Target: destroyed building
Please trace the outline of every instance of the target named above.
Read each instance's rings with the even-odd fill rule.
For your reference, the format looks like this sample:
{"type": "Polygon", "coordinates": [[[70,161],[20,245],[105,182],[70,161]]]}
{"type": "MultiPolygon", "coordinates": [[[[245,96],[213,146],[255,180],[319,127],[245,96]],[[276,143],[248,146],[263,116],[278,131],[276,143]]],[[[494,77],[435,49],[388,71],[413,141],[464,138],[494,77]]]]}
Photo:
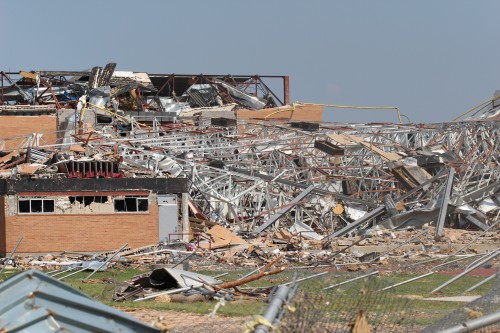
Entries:
{"type": "Polygon", "coordinates": [[[18,136],[36,133],[40,135],[33,140],[42,140],[46,143],[62,142],[66,131],[74,131],[81,130],[90,123],[111,124],[111,117],[122,121],[113,122],[116,132],[130,125],[127,119],[134,118],[136,125],[142,122],[151,123],[176,123],[177,119],[196,116],[201,117],[222,117],[235,119],[262,118],[280,118],[301,121],[321,121],[323,107],[312,105],[290,105],[289,76],[253,75],[158,74],[152,74],[143,72],[115,71],[116,63],[109,63],[104,68],[96,67],[86,71],[38,71],[0,72],[0,139],[5,148],[14,147],[20,143],[18,136]],[[17,126],[21,121],[26,125],[21,128],[17,126]]]}
{"type": "MultiPolygon", "coordinates": [[[[443,238],[443,227],[488,230],[500,215],[499,107],[493,99],[465,121],[434,124],[377,123],[373,124],[321,123],[322,106],[303,103],[290,104],[288,77],[153,74],[115,71],[115,64],[109,64],[103,69],[96,67],[89,71],[74,72],[52,71],[1,73],[11,85],[2,88],[0,112],[0,176],[3,180],[2,203],[3,251],[11,251],[18,237],[31,231],[22,228],[29,220],[38,221],[31,228],[40,225],[46,215],[50,221],[66,221],[66,226],[81,225],[78,233],[92,235],[62,246],[66,249],[92,244],[82,249],[91,251],[104,241],[90,240],[105,236],[113,242],[109,249],[129,241],[124,233],[115,238],[114,232],[120,233],[121,219],[130,219],[126,227],[129,233],[148,234],[133,246],[155,243],[180,232],[183,239],[212,239],[206,231],[215,225],[223,226],[245,238],[257,237],[281,229],[302,238],[325,241],[354,234],[369,234],[372,230],[418,228],[435,225],[435,240],[443,238]],[[165,233],[158,231],[163,219],[158,211],[164,203],[171,203],[175,197],[177,202],[168,214],[176,214],[165,233]],[[282,80],[283,95],[273,92],[265,82],[266,78],[282,80]],[[112,221],[107,233],[86,223],[96,218],[103,224],[112,221]],[[158,186],[162,182],[173,182],[178,185],[158,186]],[[17,82],[11,78],[14,74],[22,76],[17,82]],[[129,204],[135,211],[123,211],[129,204]],[[54,184],[64,181],[64,189],[54,184]],[[141,230],[142,219],[147,226],[141,230]]],[[[52,251],[56,241],[48,227],[37,236],[48,241],[21,252],[52,251]]]]}
{"type": "Polygon", "coordinates": [[[13,248],[20,234],[25,238],[18,251],[26,253],[51,252],[61,252],[69,249],[77,251],[106,251],[127,243],[135,247],[182,238],[182,220],[179,219],[182,199],[182,193],[186,193],[187,187],[186,178],[127,179],[123,178],[83,179],[63,178],[59,179],[0,179],[0,252],[5,253],[13,248]]]}

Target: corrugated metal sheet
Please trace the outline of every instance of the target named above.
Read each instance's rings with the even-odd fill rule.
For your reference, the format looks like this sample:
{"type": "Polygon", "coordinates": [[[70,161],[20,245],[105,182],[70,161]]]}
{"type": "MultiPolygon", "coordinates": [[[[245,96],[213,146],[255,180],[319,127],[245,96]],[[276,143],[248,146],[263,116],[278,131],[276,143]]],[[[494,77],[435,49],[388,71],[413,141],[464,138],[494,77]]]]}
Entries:
{"type": "Polygon", "coordinates": [[[36,270],[30,270],[21,273],[0,284],[0,332],[31,332],[35,333],[52,332],[159,332],[159,330],[143,323],[121,312],[94,300],[65,284],[36,270]]]}

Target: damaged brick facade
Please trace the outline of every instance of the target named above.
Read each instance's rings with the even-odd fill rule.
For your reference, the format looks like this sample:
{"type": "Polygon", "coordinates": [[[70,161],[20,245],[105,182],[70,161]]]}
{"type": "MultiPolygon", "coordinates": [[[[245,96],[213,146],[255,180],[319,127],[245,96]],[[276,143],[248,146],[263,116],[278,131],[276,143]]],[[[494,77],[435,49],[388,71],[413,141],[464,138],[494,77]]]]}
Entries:
{"type": "MultiPolygon", "coordinates": [[[[123,190],[122,186],[139,186],[141,179],[130,180],[98,179],[87,183],[87,188],[96,187],[96,191],[50,191],[60,180],[32,180],[24,184],[0,184],[0,215],[0,253],[6,254],[12,250],[20,236],[24,237],[16,252],[21,253],[32,253],[72,251],[87,252],[108,251],[116,249],[126,243],[133,248],[157,243],[159,235],[159,223],[157,193],[165,192],[170,193],[183,190],[185,186],[185,179],[159,179],[155,183],[142,182],[142,190],[123,190]],[[38,191],[23,191],[15,192],[14,188],[23,187],[39,188],[38,191]],[[99,190],[98,187],[107,188],[116,188],[116,191],[99,190]],[[50,182],[49,186],[39,185],[50,182]]],[[[64,179],[65,186],[76,180],[64,179]]],[[[79,180],[74,186],[81,187],[83,180],[79,180]]]]}

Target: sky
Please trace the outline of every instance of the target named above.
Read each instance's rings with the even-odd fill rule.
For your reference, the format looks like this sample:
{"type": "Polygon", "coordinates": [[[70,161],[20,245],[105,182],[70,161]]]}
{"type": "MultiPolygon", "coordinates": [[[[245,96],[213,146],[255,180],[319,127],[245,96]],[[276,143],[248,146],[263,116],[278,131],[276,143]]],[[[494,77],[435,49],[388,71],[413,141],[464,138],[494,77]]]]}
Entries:
{"type": "MultiPolygon", "coordinates": [[[[261,0],[245,1],[231,0],[141,1],[121,0],[51,1],[0,0],[0,23],[3,28],[0,46],[0,71],[32,70],[82,70],[116,61],[118,70],[145,71],[150,73],[231,74],[290,75],[291,101],[347,105],[399,107],[402,114],[415,123],[423,123],[449,121],[476,105],[493,97],[494,90],[500,89],[500,60],[499,25],[500,1],[494,0],[377,0],[342,1],[332,0],[261,0]]],[[[395,112],[382,110],[366,111],[326,108],[324,121],[379,122],[396,122],[395,112]]]]}

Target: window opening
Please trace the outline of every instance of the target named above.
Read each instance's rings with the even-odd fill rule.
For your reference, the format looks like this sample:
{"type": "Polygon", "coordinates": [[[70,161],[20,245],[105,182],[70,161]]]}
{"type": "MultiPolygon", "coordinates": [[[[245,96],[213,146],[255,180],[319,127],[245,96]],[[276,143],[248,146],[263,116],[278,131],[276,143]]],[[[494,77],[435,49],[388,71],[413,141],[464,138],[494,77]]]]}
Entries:
{"type": "Polygon", "coordinates": [[[123,198],[114,198],[114,208],[115,212],[147,212],[149,209],[149,201],[147,197],[136,197],[126,196],[123,198]]]}
{"type": "Polygon", "coordinates": [[[55,203],[54,199],[30,198],[20,198],[18,201],[18,212],[23,214],[38,213],[51,213],[55,212],[55,203]]]}

